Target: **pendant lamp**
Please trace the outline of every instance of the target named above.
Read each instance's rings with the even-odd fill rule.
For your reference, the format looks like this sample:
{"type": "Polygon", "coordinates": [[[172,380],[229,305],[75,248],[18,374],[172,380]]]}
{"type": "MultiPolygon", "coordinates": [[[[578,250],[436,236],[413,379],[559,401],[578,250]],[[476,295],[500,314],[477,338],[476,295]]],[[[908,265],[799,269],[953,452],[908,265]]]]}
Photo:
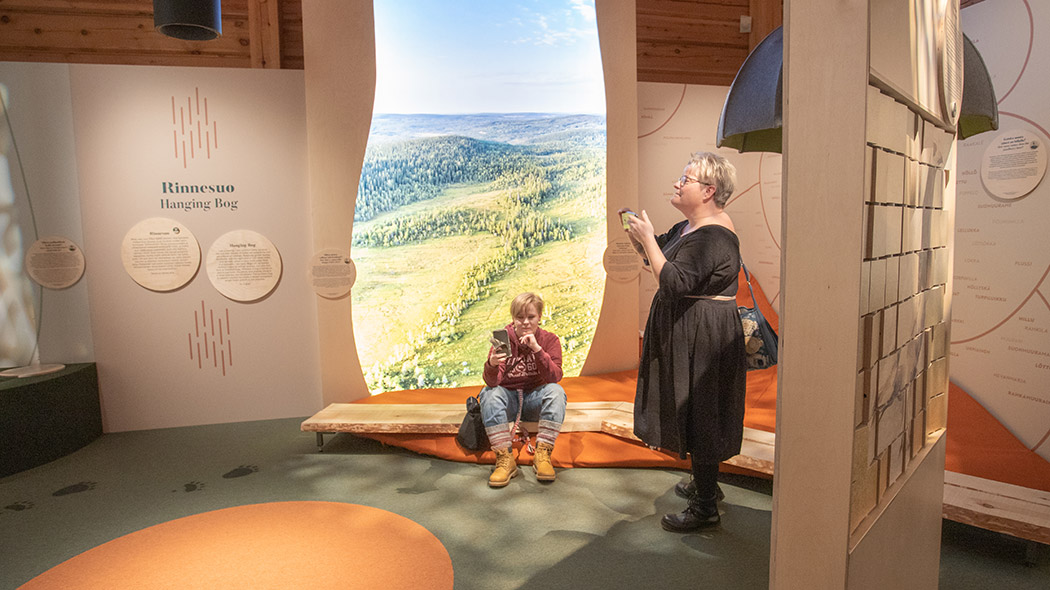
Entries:
{"type": "Polygon", "coordinates": [[[999,129],[997,101],[990,76],[982,57],[974,44],[965,34],[962,35],[964,44],[963,94],[958,125],[958,139],[965,139],[977,134],[999,129]]]}
{"type": "Polygon", "coordinates": [[[782,107],[783,30],[778,26],[762,40],[747,57],[735,77],[726,98],[718,125],[716,145],[720,147],[730,147],[742,152],[772,152],[781,153],[783,117],[782,107]]]}
{"type": "Polygon", "coordinates": [[[182,40],[201,41],[214,39],[221,34],[221,0],[153,0],[154,14],[154,23],[157,30],[164,35],[182,40]]]}
{"type": "MultiPolygon", "coordinates": [[[[783,37],[782,27],[778,27],[762,40],[748,56],[738,72],[727,95],[719,121],[716,142],[717,147],[730,147],[742,152],[769,152],[782,153],[782,137],[783,115],[782,111],[783,37]]],[[[970,39],[964,34],[964,69],[962,101],[957,129],[959,140],[979,133],[999,129],[997,103],[991,79],[982,57],[970,39]]]]}

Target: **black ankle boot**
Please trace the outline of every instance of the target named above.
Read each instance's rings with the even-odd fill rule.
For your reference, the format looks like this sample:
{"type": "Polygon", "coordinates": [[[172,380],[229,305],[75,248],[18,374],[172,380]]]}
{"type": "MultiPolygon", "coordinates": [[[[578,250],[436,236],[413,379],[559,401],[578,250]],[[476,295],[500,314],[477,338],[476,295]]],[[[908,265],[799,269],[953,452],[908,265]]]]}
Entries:
{"type": "Polygon", "coordinates": [[[717,501],[714,497],[704,500],[694,497],[690,499],[689,504],[683,512],[675,514],[667,514],[661,519],[661,524],[664,529],[672,532],[689,533],[717,526],[721,522],[717,507],[717,501]]]}
{"type": "MultiPolygon", "coordinates": [[[[679,482],[674,488],[675,494],[681,498],[688,499],[697,492],[697,485],[695,479],[691,478],[688,483],[679,482]]],[[[717,488],[717,493],[716,500],[721,501],[726,497],[719,485],[717,488]]]]}

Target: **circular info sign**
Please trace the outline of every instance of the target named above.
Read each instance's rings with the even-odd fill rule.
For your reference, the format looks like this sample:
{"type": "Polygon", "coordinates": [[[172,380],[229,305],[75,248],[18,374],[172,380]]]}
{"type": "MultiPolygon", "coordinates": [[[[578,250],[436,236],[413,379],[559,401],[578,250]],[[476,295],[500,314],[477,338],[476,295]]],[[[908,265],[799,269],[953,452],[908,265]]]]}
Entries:
{"type": "Polygon", "coordinates": [[[1038,186],[1046,172],[1048,162],[1046,145],[1040,137],[1028,131],[1016,129],[1000,134],[984,151],[981,166],[981,178],[986,189],[997,198],[1005,200],[1017,200],[1029,194],[1038,186]]]}
{"type": "Polygon", "coordinates": [[[603,265],[609,279],[616,282],[629,282],[638,278],[642,264],[640,257],[627,237],[618,237],[610,241],[603,256],[603,265]]]}
{"type": "Polygon", "coordinates": [[[274,245],[265,236],[250,230],[234,230],[223,235],[215,241],[209,249],[206,262],[207,273],[212,284],[221,294],[235,301],[246,302],[258,300],[269,294],[275,287],[281,276],[282,264],[280,256],[274,245]]]}
{"type": "Polygon", "coordinates": [[[25,257],[26,269],[30,277],[42,287],[53,289],[63,289],[71,286],[77,282],[83,274],[85,267],[85,259],[82,251],[74,242],[62,237],[48,237],[36,241],[29,248],[25,257]]]}
{"type": "Polygon", "coordinates": [[[338,249],[330,248],[319,251],[313,256],[310,267],[310,279],[311,285],[315,292],[322,297],[335,299],[344,296],[349,293],[356,279],[356,268],[348,253],[338,249]]]}
{"type": "Polygon", "coordinates": [[[196,275],[200,265],[200,246],[193,234],[185,226],[174,220],[158,217],[143,220],[130,229],[122,241],[121,256],[123,265],[126,271],[136,283],[150,290],[163,292],[175,290],[185,285],[196,275]]]}

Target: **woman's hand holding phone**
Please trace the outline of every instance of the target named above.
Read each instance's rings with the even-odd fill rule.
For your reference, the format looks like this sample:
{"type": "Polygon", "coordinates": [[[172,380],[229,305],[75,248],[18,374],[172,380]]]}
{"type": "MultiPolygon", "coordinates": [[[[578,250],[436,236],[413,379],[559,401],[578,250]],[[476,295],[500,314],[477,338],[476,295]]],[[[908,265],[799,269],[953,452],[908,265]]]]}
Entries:
{"type": "Polygon", "coordinates": [[[623,208],[618,211],[624,229],[631,241],[633,247],[642,257],[643,264],[648,268],[649,264],[644,248],[634,234],[639,233],[639,229],[632,229],[632,217],[634,221],[633,225],[638,226],[642,226],[649,221],[644,209],[641,216],[627,208],[623,208]]]}
{"type": "Polygon", "coordinates": [[[488,362],[492,366],[497,366],[509,356],[510,352],[510,345],[509,336],[506,330],[502,329],[493,331],[490,341],[492,347],[489,352],[488,362]]]}

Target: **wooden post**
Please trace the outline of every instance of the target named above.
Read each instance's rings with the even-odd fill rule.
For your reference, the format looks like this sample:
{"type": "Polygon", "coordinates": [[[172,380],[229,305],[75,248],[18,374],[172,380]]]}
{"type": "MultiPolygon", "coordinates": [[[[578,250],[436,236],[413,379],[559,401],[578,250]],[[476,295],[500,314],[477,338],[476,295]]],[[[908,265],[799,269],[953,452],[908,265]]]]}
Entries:
{"type": "Polygon", "coordinates": [[[249,0],[248,4],[249,12],[249,43],[251,68],[260,68],[279,69],[281,65],[280,54],[280,24],[278,0],[249,0]]]}
{"type": "Polygon", "coordinates": [[[749,12],[752,20],[748,43],[749,41],[749,53],[772,31],[783,24],[783,0],[750,0],[749,12]]]}

